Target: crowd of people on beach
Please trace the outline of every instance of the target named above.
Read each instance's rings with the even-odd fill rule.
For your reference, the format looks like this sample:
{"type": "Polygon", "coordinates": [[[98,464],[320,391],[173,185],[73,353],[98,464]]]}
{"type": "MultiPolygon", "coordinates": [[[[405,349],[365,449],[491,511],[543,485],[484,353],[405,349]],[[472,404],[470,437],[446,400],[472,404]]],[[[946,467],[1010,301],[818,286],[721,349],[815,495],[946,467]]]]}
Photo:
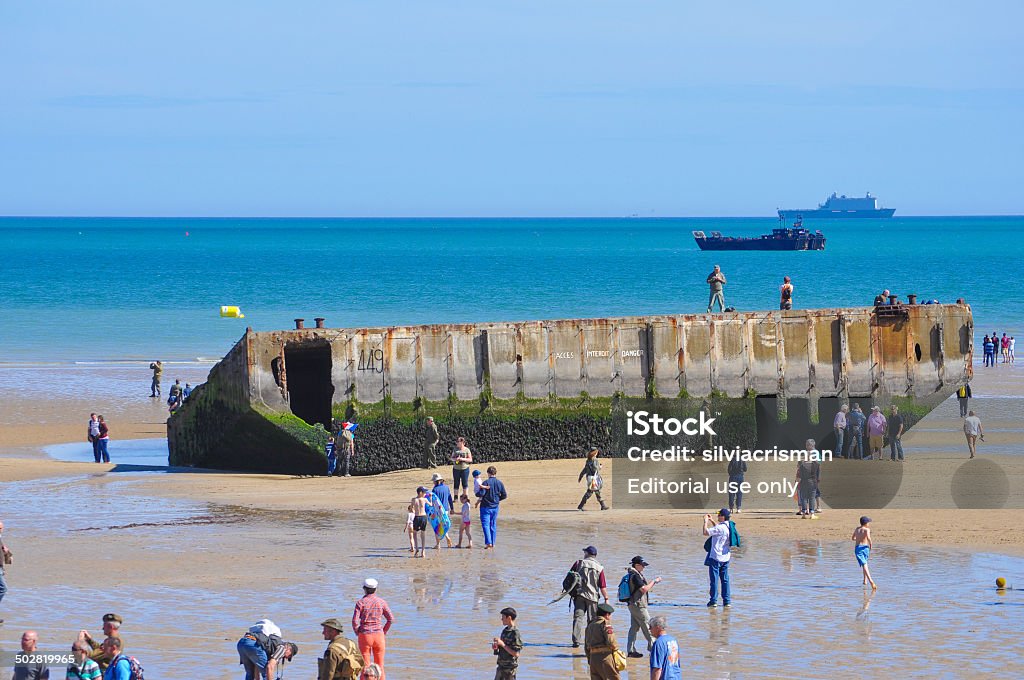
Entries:
{"type": "Polygon", "coordinates": [[[897,406],[891,405],[888,420],[879,406],[873,406],[869,415],[865,416],[859,403],[855,402],[851,406],[844,403],[834,417],[833,430],[836,441],[835,455],[845,459],[858,460],[884,460],[883,449],[887,443],[890,451],[889,461],[904,462],[904,452],[902,444],[902,436],[906,428],[906,423],[897,406]],[[864,440],[865,433],[867,437],[867,449],[864,440]]]}
{"type": "Polygon", "coordinates": [[[983,367],[993,367],[998,363],[1014,363],[1015,359],[1015,338],[1004,332],[1000,338],[998,332],[992,332],[991,335],[985,335],[982,342],[983,352],[983,367]],[[997,357],[1001,357],[1001,361],[997,362],[997,357]]]}

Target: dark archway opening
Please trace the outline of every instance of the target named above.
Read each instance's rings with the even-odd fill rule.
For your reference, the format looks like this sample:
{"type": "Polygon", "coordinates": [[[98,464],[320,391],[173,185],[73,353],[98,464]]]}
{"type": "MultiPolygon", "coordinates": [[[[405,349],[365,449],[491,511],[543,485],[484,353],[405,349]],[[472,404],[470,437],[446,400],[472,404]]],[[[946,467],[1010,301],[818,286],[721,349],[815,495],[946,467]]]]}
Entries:
{"type": "Polygon", "coordinates": [[[288,396],[292,412],[298,417],[311,425],[320,422],[328,431],[331,426],[332,413],[331,411],[334,389],[331,379],[332,362],[330,344],[325,343],[312,345],[286,345],[284,353],[288,396]]]}

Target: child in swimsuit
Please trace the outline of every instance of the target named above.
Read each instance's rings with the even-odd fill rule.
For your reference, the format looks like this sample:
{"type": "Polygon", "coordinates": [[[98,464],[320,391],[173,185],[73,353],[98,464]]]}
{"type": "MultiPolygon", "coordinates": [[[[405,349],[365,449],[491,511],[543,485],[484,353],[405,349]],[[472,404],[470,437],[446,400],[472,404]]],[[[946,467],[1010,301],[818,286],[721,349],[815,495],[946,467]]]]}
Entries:
{"type": "Polygon", "coordinates": [[[410,548],[409,551],[415,553],[414,530],[413,532],[414,522],[414,508],[412,503],[410,503],[407,509],[408,510],[406,523],[404,531],[408,536],[410,548]]]}
{"type": "Polygon", "coordinates": [[[468,548],[472,549],[471,520],[471,508],[467,494],[462,494],[460,500],[462,502],[461,511],[462,518],[459,537],[459,541],[456,547],[461,549],[463,534],[468,540],[468,548]]]}
{"type": "Polygon", "coordinates": [[[870,583],[873,591],[878,589],[871,576],[868,566],[868,562],[872,541],[870,533],[870,526],[871,519],[865,515],[860,518],[860,526],[852,533],[852,539],[855,543],[855,556],[862,569],[864,586],[870,583]]]}
{"type": "Polygon", "coordinates": [[[413,514],[414,556],[425,557],[425,540],[426,530],[428,523],[426,508],[428,501],[426,497],[427,490],[424,486],[417,487],[417,496],[412,499],[413,514]]]}

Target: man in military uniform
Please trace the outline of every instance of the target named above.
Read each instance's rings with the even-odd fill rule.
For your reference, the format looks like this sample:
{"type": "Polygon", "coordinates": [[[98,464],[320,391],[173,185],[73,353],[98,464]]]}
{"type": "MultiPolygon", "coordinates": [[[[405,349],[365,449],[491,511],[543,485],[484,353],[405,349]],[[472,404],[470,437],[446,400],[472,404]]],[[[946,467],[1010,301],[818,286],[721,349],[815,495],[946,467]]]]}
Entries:
{"type": "Polygon", "coordinates": [[[619,680],[619,673],[616,669],[612,654],[619,648],[610,622],[611,616],[615,611],[613,607],[605,602],[597,606],[597,615],[591,623],[586,627],[584,646],[590,667],[590,680],[619,680]]]}
{"type": "Polygon", "coordinates": [[[497,657],[497,667],[494,680],[515,680],[518,666],[518,659],[523,646],[521,637],[516,623],[517,613],[513,607],[506,607],[500,613],[502,622],[505,626],[498,637],[492,639],[492,651],[497,657]]]}
{"type": "MultiPolygon", "coordinates": [[[[97,641],[85,630],[81,630],[79,634],[79,640],[85,642],[92,650],[88,657],[98,664],[101,670],[105,672],[112,658],[107,653],[102,647],[102,641],[97,641]]],[[[116,637],[121,639],[122,647],[124,642],[119,630],[123,620],[118,614],[108,613],[102,616],[104,638],[116,637]]]]}
{"type": "Polygon", "coordinates": [[[437,464],[435,456],[436,451],[436,447],[440,439],[439,433],[433,417],[427,417],[425,423],[425,455],[423,468],[436,468],[437,464]]]}
{"type": "Polygon", "coordinates": [[[355,642],[346,638],[342,635],[343,625],[338,618],[329,618],[321,623],[323,637],[329,644],[322,659],[318,659],[318,680],[357,680],[364,667],[364,659],[355,642]]]}

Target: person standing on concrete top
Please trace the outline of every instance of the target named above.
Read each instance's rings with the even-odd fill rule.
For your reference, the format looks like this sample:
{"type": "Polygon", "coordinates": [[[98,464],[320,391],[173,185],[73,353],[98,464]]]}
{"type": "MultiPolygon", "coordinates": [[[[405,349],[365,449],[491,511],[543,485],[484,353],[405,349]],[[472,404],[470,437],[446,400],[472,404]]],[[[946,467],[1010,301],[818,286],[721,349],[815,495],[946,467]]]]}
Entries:
{"type": "Polygon", "coordinates": [[[356,643],[342,636],[343,625],[338,618],[333,617],[321,622],[323,639],[330,641],[323,657],[317,660],[318,666],[318,680],[357,680],[360,676],[364,667],[363,657],[356,643]]]}
{"type": "Polygon", "coordinates": [[[650,658],[650,680],[682,680],[678,641],[667,633],[667,621],[665,616],[657,616],[651,619],[651,629],[655,639],[650,658]]]}
{"type": "Polygon", "coordinates": [[[792,300],[794,288],[792,284],[789,276],[784,276],[783,284],[780,285],[780,310],[792,310],[792,300]]]}
{"type": "Polygon", "coordinates": [[[585,634],[585,651],[589,663],[591,680],[618,680],[620,676],[614,661],[614,654],[619,649],[611,623],[611,616],[616,609],[606,602],[596,606],[594,619],[588,624],[585,634]]]}
{"type": "Polygon", "coordinates": [[[719,311],[724,311],[725,306],[724,301],[724,292],[723,287],[726,283],[726,276],[720,271],[720,266],[716,264],[713,270],[708,276],[706,280],[710,288],[710,294],[707,312],[711,313],[714,304],[717,302],[719,306],[719,311]]]}
{"type": "Polygon", "coordinates": [[[485,542],[485,549],[493,549],[496,539],[497,518],[499,511],[500,502],[507,498],[507,493],[503,484],[497,477],[497,469],[490,465],[487,469],[488,478],[487,482],[476,495],[480,498],[480,516],[485,542]]]}
{"type": "Polygon", "coordinates": [[[393,623],[394,617],[386,601],[375,594],[379,583],[374,578],[367,578],[363,584],[364,596],[356,603],[352,620],[353,631],[357,634],[358,644],[365,663],[377,663],[383,672],[386,643],[385,637],[393,623]]]}
{"type": "Polygon", "coordinates": [[[437,467],[436,454],[436,447],[440,440],[439,432],[433,417],[428,416],[425,421],[425,447],[423,467],[429,469],[437,467]]]}
{"type": "Polygon", "coordinates": [[[965,418],[968,413],[968,409],[969,401],[972,396],[971,388],[969,384],[965,384],[958,389],[957,394],[961,418],[965,418]]]}
{"type": "Polygon", "coordinates": [[[970,452],[970,458],[974,458],[976,454],[976,444],[979,437],[984,442],[984,433],[980,418],[976,416],[975,412],[971,410],[965,419],[963,428],[970,452]]]}
{"type": "Polygon", "coordinates": [[[578,482],[583,480],[586,476],[587,485],[587,489],[578,506],[578,510],[584,511],[584,507],[591,496],[595,495],[602,511],[609,509],[603,500],[601,494],[601,490],[603,486],[603,480],[600,474],[601,465],[596,461],[601,451],[597,448],[593,448],[587,455],[585,465],[578,478],[578,482]]]}
{"type": "Polygon", "coordinates": [[[161,396],[161,383],[163,367],[161,360],[156,360],[150,364],[149,368],[153,371],[153,374],[151,384],[151,397],[157,397],[161,396]]]}
{"type": "Polygon", "coordinates": [[[497,658],[497,667],[494,680],[515,680],[519,657],[524,644],[517,626],[517,611],[511,607],[505,607],[500,613],[504,627],[499,636],[492,639],[492,652],[497,658]]]}
{"type": "Polygon", "coordinates": [[[661,577],[657,577],[652,581],[648,581],[644,574],[645,567],[650,565],[638,554],[632,558],[631,565],[627,570],[629,596],[627,604],[631,619],[627,637],[627,656],[633,658],[642,658],[642,654],[636,651],[635,645],[638,631],[646,639],[648,652],[652,650],[653,640],[650,628],[650,617],[648,611],[648,593],[657,584],[661,582],[661,577]]]}
{"type": "Polygon", "coordinates": [[[580,584],[573,597],[572,647],[578,648],[583,638],[585,625],[590,623],[596,616],[599,598],[603,598],[605,604],[609,601],[605,574],[603,566],[597,561],[597,548],[593,546],[588,546],[583,549],[583,558],[575,562],[570,569],[580,575],[580,584]]]}
{"type": "Polygon", "coordinates": [[[453,490],[457,496],[460,492],[460,486],[463,492],[468,492],[470,466],[473,460],[472,453],[466,443],[466,439],[461,436],[457,438],[456,444],[450,457],[453,467],[453,490]]]}
{"type": "Polygon", "coordinates": [[[724,607],[731,607],[731,596],[729,576],[730,550],[730,529],[729,520],[731,512],[724,507],[718,514],[717,523],[709,513],[703,517],[703,535],[711,539],[709,550],[704,563],[708,568],[710,584],[710,595],[707,607],[717,607],[719,580],[721,584],[721,593],[724,607]]]}

